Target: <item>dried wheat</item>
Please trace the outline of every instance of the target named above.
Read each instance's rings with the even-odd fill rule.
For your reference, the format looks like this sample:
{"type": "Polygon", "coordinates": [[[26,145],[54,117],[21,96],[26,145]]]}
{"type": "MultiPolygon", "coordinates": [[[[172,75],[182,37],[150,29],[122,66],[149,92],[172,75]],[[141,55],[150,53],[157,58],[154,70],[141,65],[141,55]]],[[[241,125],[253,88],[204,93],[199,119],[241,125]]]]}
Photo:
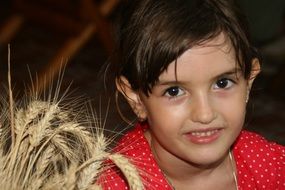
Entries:
{"type": "Polygon", "coordinates": [[[137,170],[129,161],[127,158],[120,154],[112,154],[110,155],[109,156],[110,160],[122,171],[128,182],[131,190],[141,190],[143,189],[143,185],[137,170]]]}
{"type": "Polygon", "coordinates": [[[11,85],[11,79],[9,74],[9,86],[8,93],[9,101],[0,96],[0,189],[16,190],[20,189],[27,190],[35,190],[39,189],[46,190],[92,190],[90,189],[99,190],[103,189],[96,182],[101,171],[104,171],[105,162],[108,158],[114,162],[126,177],[132,190],[142,190],[143,186],[137,171],[135,167],[126,158],[119,154],[112,154],[108,149],[108,145],[113,139],[106,139],[103,132],[106,121],[106,116],[103,122],[96,116],[92,113],[90,118],[88,112],[85,108],[81,108],[75,105],[76,100],[70,104],[72,107],[67,106],[68,104],[61,104],[63,101],[63,97],[59,97],[59,89],[56,89],[53,98],[50,92],[44,101],[40,99],[37,93],[32,94],[18,102],[14,102],[11,85]],[[95,132],[91,129],[95,128],[95,132]]]}

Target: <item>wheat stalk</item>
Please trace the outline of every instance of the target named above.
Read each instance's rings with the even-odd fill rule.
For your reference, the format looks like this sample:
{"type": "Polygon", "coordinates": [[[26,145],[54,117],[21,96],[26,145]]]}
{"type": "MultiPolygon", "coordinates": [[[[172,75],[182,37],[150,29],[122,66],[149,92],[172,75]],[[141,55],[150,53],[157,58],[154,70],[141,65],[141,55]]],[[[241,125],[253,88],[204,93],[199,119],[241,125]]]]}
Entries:
{"type": "Polygon", "coordinates": [[[10,114],[11,128],[11,135],[12,143],[11,141],[12,145],[11,146],[13,147],[15,142],[15,138],[14,125],[14,110],[13,112],[14,107],[13,94],[11,86],[11,81],[10,64],[11,62],[10,57],[11,59],[10,52],[10,43],[8,46],[8,77],[9,93],[9,99],[10,107],[9,105],[10,110],[10,114]]]}

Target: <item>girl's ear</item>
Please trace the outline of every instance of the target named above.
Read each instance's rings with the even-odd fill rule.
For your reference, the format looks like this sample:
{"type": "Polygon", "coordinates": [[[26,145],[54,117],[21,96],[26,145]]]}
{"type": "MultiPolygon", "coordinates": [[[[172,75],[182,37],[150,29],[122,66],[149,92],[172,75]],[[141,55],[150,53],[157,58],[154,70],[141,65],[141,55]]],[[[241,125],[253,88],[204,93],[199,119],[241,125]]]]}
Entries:
{"type": "Polygon", "coordinates": [[[122,76],[118,79],[116,79],[116,85],[117,89],[125,98],[131,107],[133,111],[137,116],[140,121],[144,121],[145,120],[147,116],[147,112],[138,92],[133,90],[129,82],[125,77],[122,76]]]}
{"type": "Polygon", "coordinates": [[[260,64],[259,60],[256,58],[255,57],[252,61],[251,65],[252,63],[252,66],[250,76],[248,80],[247,89],[246,99],[245,102],[247,103],[249,99],[251,88],[254,81],[257,76],[260,72],[261,71],[260,64]]]}
{"type": "Polygon", "coordinates": [[[261,71],[260,64],[259,60],[256,58],[255,57],[252,61],[252,67],[249,80],[248,81],[248,89],[250,92],[251,87],[253,83],[253,82],[257,76],[260,72],[261,71]]]}

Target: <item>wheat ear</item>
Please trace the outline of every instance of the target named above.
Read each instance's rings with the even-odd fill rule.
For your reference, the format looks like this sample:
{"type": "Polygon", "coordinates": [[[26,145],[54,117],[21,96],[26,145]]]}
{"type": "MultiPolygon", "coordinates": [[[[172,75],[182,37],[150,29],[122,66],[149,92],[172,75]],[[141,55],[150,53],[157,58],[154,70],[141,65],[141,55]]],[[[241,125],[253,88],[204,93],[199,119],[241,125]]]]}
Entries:
{"type": "Polygon", "coordinates": [[[135,165],[131,164],[127,158],[120,154],[111,154],[110,153],[109,158],[122,172],[126,178],[129,184],[131,190],[141,190],[143,189],[143,185],[140,177],[137,170],[134,166],[135,165]]]}
{"type": "Polygon", "coordinates": [[[78,182],[78,185],[79,189],[88,189],[87,187],[93,186],[94,181],[100,172],[103,165],[103,161],[107,158],[106,149],[107,143],[106,145],[106,140],[103,134],[104,133],[100,133],[96,135],[96,141],[93,145],[92,159],[88,162],[89,161],[85,162],[85,163],[84,167],[82,167],[81,166],[82,170],[80,173],[80,178],[78,182]],[[89,165],[87,164],[90,163],[89,165]]]}

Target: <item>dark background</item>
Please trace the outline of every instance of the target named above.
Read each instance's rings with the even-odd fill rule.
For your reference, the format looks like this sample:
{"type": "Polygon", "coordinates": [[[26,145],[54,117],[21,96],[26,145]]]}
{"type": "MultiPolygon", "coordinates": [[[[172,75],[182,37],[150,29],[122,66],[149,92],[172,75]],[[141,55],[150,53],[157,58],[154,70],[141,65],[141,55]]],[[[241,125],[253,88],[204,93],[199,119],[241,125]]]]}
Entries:
{"type": "MultiPolygon", "coordinates": [[[[285,145],[285,66],[284,62],[285,58],[285,23],[284,14],[285,0],[273,0],[269,2],[268,0],[239,0],[249,19],[250,27],[254,42],[259,49],[263,58],[262,71],[255,83],[252,91],[248,109],[248,115],[246,123],[246,128],[264,135],[268,139],[273,140],[285,145]]],[[[7,84],[8,43],[10,44],[11,56],[11,68],[12,80],[14,91],[17,97],[21,97],[30,85],[32,80],[42,73],[62,46],[72,31],[65,31],[57,30],[47,25],[40,19],[26,19],[25,15],[15,5],[13,0],[0,1],[0,35],[3,28],[11,16],[16,14],[22,16],[25,20],[23,24],[8,42],[0,42],[0,80],[2,86],[7,84]]],[[[116,110],[113,96],[104,91],[103,79],[97,76],[101,67],[107,60],[110,54],[102,42],[100,34],[95,33],[89,39],[73,56],[68,59],[62,83],[62,89],[65,89],[72,82],[71,88],[73,92],[73,96],[83,96],[90,102],[92,107],[97,111],[101,119],[107,117],[106,129],[110,130],[121,131],[127,126],[120,118],[116,110]]],[[[116,8],[107,16],[102,16],[102,19],[112,26],[112,22],[116,8]]],[[[120,104],[121,109],[129,112],[125,104],[120,104]]],[[[93,1],[99,4],[104,0],[99,1],[93,1]]],[[[68,12],[67,16],[75,16],[68,12]]],[[[127,114],[128,118],[132,119],[131,115],[127,114]]],[[[26,2],[33,2],[33,0],[26,0],[26,2]]],[[[68,0],[62,0],[62,2],[68,2],[68,0]]],[[[112,33],[112,29],[106,31],[112,33]]],[[[69,2],[75,2],[75,0],[69,2]]]]}

